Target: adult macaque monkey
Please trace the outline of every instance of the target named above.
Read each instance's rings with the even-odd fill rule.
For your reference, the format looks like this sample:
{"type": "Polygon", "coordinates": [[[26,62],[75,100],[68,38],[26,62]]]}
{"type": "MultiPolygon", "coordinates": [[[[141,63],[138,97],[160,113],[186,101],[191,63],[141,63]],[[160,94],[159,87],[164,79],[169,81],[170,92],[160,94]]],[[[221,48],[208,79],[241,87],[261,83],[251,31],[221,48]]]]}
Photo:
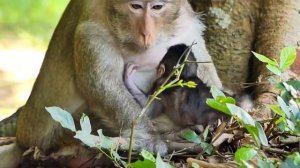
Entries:
{"type": "MultiPolygon", "coordinates": [[[[192,9],[187,0],[71,0],[54,33],[39,74],[27,103],[21,108],[17,123],[17,144],[24,149],[35,146],[47,153],[73,145],[75,141],[70,133],[66,131],[49,116],[44,107],[58,106],[70,112],[74,116],[79,116],[83,113],[87,114],[92,119],[92,125],[95,130],[100,128],[104,129],[104,134],[110,136],[119,136],[119,132],[122,128],[122,137],[128,138],[132,121],[142,109],[124,85],[123,78],[124,64],[133,63],[138,65],[137,72],[144,75],[135,76],[133,80],[137,82],[144,83],[151,80],[152,76],[148,72],[154,71],[160,61],[170,46],[180,43],[189,45],[194,42],[198,43],[192,48],[197,61],[212,61],[207,51],[202,37],[201,37],[204,27],[192,9]]],[[[167,146],[160,136],[155,134],[156,130],[145,114],[136,127],[135,135],[136,149],[142,148],[163,153],[167,153],[167,146]]],[[[212,63],[198,65],[198,75],[206,84],[221,87],[221,83],[217,75],[215,68],[212,63]]]]}

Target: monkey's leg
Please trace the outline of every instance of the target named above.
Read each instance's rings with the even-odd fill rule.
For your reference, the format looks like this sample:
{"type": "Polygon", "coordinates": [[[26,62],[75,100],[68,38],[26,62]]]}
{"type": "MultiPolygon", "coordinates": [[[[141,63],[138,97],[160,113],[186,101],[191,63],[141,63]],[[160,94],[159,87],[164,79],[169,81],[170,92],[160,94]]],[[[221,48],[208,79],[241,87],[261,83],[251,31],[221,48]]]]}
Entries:
{"type": "Polygon", "coordinates": [[[197,43],[194,47],[193,45],[192,52],[194,53],[196,60],[196,61],[201,62],[198,64],[197,75],[203,82],[204,83],[209,86],[215,86],[221,89],[222,88],[222,84],[220,79],[218,75],[214,64],[212,61],[212,59],[207,50],[205,44],[205,42],[202,36],[200,35],[198,35],[198,39],[194,42],[198,42],[197,43]],[[204,63],[207,62],[209,63],[204,63]]]}

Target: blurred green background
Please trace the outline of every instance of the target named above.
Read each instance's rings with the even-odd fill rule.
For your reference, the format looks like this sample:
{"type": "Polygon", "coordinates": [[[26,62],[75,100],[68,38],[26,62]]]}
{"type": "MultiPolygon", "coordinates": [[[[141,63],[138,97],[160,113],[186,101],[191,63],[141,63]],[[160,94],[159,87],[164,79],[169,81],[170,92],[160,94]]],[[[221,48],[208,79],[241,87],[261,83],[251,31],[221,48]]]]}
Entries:
{"type": "MultiPolygon", "coordinates": [[[[0,39],[3,40],[13,41],[14,40],[21,40],[27,45],[41,49],[45,49],[47,45],[53,31],[59,19],[69,0],[0,0],[0,39]]],[[[14,45],[7,42],[4,47],[10,47],[14,45]]]]}
{"type": "Polygon", "coordinates": [[[31,89],[40,67],[51,36],[63,12],[69,1],[70,0],[0,0],[0,120],[16,111],[16,109],[25,103],[30,93],[31,89]]]}

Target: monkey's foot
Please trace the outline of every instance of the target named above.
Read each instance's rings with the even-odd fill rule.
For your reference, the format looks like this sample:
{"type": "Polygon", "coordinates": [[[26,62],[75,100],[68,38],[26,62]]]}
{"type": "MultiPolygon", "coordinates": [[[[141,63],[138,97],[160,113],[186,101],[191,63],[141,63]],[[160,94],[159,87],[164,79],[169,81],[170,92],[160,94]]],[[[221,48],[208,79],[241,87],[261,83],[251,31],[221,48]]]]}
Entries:
{"type": "Polygon", "coordinates": [[[184,152],[189,153],[199,153],[203,151],[203,149],[198,145],[194,143],[192,143],[186,140],[182,137],[183,133],[187,130],[191,130],[189,129],[183,129],[177,132],[174,132],[166,134],[163,135],[163,139],[166,140],[168,147],[169,154],[170,153],[176,151],[184,152]]]}
{"type": "MultiPolygon", "coordinates": [[[[134,135],[134,139],[133,150],[135,150],[139,151],[143,149],[156,153],[161,153],[159,154],[163,155],[167,154],[168,150],[166,142],[162,138],[162,137],[154,133],[152,134],[143,130],[136,129],[134,135]]],[[[131,130],[124,130],[122,133],[122,137],[120,138],[114,139],[113,141],[117,142],[116,140],[120,139],[122,140],[121,143],[117,143],[120,148],[118,149],[128,150],[129,148],[130,138],[129,138],[131,134],[130,133],[131,130]]]]}

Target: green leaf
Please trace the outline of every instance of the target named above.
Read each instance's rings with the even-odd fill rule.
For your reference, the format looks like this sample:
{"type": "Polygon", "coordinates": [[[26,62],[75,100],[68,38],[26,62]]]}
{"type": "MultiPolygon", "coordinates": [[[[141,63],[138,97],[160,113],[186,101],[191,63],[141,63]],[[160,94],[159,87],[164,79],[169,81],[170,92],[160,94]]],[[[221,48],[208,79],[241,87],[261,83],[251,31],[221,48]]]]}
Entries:
{"type": "Polygon", "coordinates": [[[60,123],[62,127],[66,128],[74,132],[76,132],[76,130],[75,126],[74,121],[71,114],[68,112],[58,107],[46,107],[45,109],[49,112],[52,118],[56,121],[60,123]]]}
{"type": "Polygon", "coordinates": [[[271,108],[271,110],[280,116],[285,118],[286,116],[284,112],[280,107],[276,105],[272,105],[271,108]]]}
{"type": "Polygon", "coordinates": [[[256,145],[259,147],[261,146],[260,138],[259,137],[258,128],[257,128],[254,126],[248,125],[246,125],[244,126],[253,139],[256,145]]]}
{"type": "Polygon", "coordinates": [[[156,168],[155,164],[156,163],[149,160],[145,159],[144,161],[139,160],[134,163],[133,163],[128,167],[133,168],[156,168]]]}
{"type": "Polygon", "coordinates": [[[73,137],[80,140],[86,145],[93,148],[93,147],[97,147],[96,141],[94,140],[94,136],[93,136],[90,134],[86,132],[82,131],[76,131],[76,135],[73,137]]]}
{"type": "Polygon", "coordinates": [[[228,104],[226,103],[232,104],[236,104],[236,100],[234,98],[230,97],[224,97],[218,96],[216,99],[217,101],[223,104],[228,104]]]}
{"type": "Polygon", "coordinates": [[[286,82],[288,83],[288,84],[292,86],[293,86],[293,88],[297,89],[295,90],[300,90],[300,81],[296,80],[290,80],[286,82]]]}
{"type": "Polygon", "coordinates": [[[287,118],[291,118],[291,113],[289,108],[283,99],[279,96],[277,96],[277,100],[279,105],[281,108],[285,113],[287,118]]]}
{"type": "Polygon", "coordinates": [[[201,142],[200,145],[200,146],[204,151],[206,153],[209,155],[211,155],[213,151],[213,146],[210,144],[205,142],[201,142]]]}
{"type": "Polygon", "coordinates": [[[232,115],[228,108],[227,108],[226,104],[223,104],[213,99],[207,99],[206,102],[208,106],[212,108],[222,112],[226,114],[231,116],[232,115]]]}
{"type": "Polygon", "coordinates": [[[277,62],[270,59],[263,55],[259,54],[255,52],[252,52],[256,58],[260,60],[261,62],[269,64],[276,66],[278,66],[278,63],[277,62]]]}
{"type": "Polygon", "coordinates": [[[110,150],[110,152],[114,159],[116,160],[123,165],[123,167],[127,168],[128,166],[126,162],[121,159],[121,157],[117,152],[117,151],[110,150]]]}
{"type": "Polygon", "coordinates": [[[258,160],[258,167],[261,168],[275,168],[275,166],[273,164],[263,160],[259,159],[258,160]]]}
{"type": "Polygon", "coordinates": [[[201,139],[200,138],[194,131],[190,130],[186,130],[182,133],[182,137],[189,141],[194,143],[199,144],[201,143],[201,139]]]}
{"type": "Polygon", "coordinates": [[[300,167],[300,156],[299,152],[295,152],[297,153],[293,153],[293,154],[288,156],[288,158],[290,158],[294,160],[294,164],[297,165],[299,165],[300,167]]]}
{"type": "Polygon", "coordinates": [[[202,135],[204,141],[206,141],[208,136],[209,130],[209,128],[211,127],[207,126],[204,131],[202,135]]]}
{"type": "Polygon", "coordinates": [[[294,62],[296,58],[296,48],[294,47],[288,47],[284,48],[281,52],[280,59],[280,63],[279,68],[282,70],[286,70],[290,68],[290,67],[294,62]]]}
{"type": "Polygon", "coordinates": [[[186,86],[190,88],[196,88],[197,87],[197,83],[196,83],[193,81],[189,81],[185,83],[186,86]]]}
{"type": "Polygon", "coordinates": [[[285,90],[281,92],[279,96],[286,102],[291,98],[289,97],[291,97],[289,92],[285,90]]]}
{"type": "Polygon", "coordinates": [[[256,121],[255,122],[255,126],[249,125],[245,125],[245,127],[250,134],[253,139],[258,147],[261,144],[265,146],[268,146],[268,140],[262,127],[260,123],[256,121]]]}
{"type": "Polygon", "coordinates": [[[99,136],[99,143],[96,144],[101,146],[99,147],[106,149],[110,150],[110,149],[114,148],[114,144],[110,137],[104,136],[102,131],[100,128],[97,132],[99,136]]]}
{"type": "Polygon", "coordinates": [[[234,160],[238,162],[247,161],[253,159],[255,155],[256,156],[257,155],[257,151],[256,150],[252,148],[243,147],[239,149],[238,149],[235,154],[234,159],[234,160]]]}
{"type": "Polygon", "coordinates": [[[214,86],[212,86],[210,92],[211,92],[214,99],[215,99],[219,96],[222,97],[226,97],[224,93],[216,87],[214,86]]]}
{"type": "Polygon", "coordinates": [[[89,118],[87,115],[83,114],[82,115],[82,116],[80,120],[81,130],[85,132],[90,134],[92,130],[89,118]]]}
{"type": "Polygon", "coordinates": [[[291,110],[291,111],[293,114],[295,118],[300,112],[300,109],[296,102],[292,99],[292,100],[289,101],[289,106],[291,110]]]}
{"type": "Polygon", "coordinates": [[[192,168],[200,168],[200,166],[196,163],[192,162],[192,166],[191,164],[192,168]]]}
{"type": "Polygon", "coordinates": [[[156,168],[171,168],[173,167],[169,164],[164,162],[161,157],[159,153],[157,154],[156,163],[156,168]]]}
{"type": "Polygon", "coordinates": [[[258,136],[262,145],[267,146],[268,146],[268,139],[267,138],[264,130],[260,123],[256,121],[256,124],[255,124],[258,131],[258,136]]]}
{"type": "Polygon", "coordinates": [[[293,131],[295,130],[295,125],[292,121],[287,119],[286,121],[289,128],[293,131]]]}
{"type": "Polygon", "coordinates": [[[291,90],[291,88],[292,86],[285,82],[282,82],[282,83],[284,86],[286,90],[290,92],[291,90]]]}
{"type": "Polygon", "coordinates": [[[239,119],[243,122],[243,124],[255,126],[255,122],[253,118],[247,113],[249,112],[247,112],[241,108],[235,105],[231,104],[227,104],[227,106],[232,115],[236,116],[239,119]]]}
{"type": "Polygon", "coordinates": [[[288,119],[281,117],[277,120],[276,120],[275,124],[283,131],[289,130],[290,129],[286,129],[287,125],[286,123],[288,122],[286,120],[288,119]]]}
{"type": "Polygon", "coordinates": [[[140,154],[141,154],[141,156],[145,159],[149,160],[153,162],[155,162],[155,158],[152,153],[149,152],[143,149],[140,154]]]}
{"type": "Polygon", "coordinates": [[[266,64],[267,69],[274,73],[276,75],[281,76],[281,72],[282,73],[280,69],[277,67],[273,65],[268,64],[267,66],[266,64]]]}
{"type": "Polygon", "coordinates": [[[289,156],[288,157],[279,167],[280,168],[299,168],[300,166],[300,156],[298,152],[296,152],[296,153],[289,156]]]}

